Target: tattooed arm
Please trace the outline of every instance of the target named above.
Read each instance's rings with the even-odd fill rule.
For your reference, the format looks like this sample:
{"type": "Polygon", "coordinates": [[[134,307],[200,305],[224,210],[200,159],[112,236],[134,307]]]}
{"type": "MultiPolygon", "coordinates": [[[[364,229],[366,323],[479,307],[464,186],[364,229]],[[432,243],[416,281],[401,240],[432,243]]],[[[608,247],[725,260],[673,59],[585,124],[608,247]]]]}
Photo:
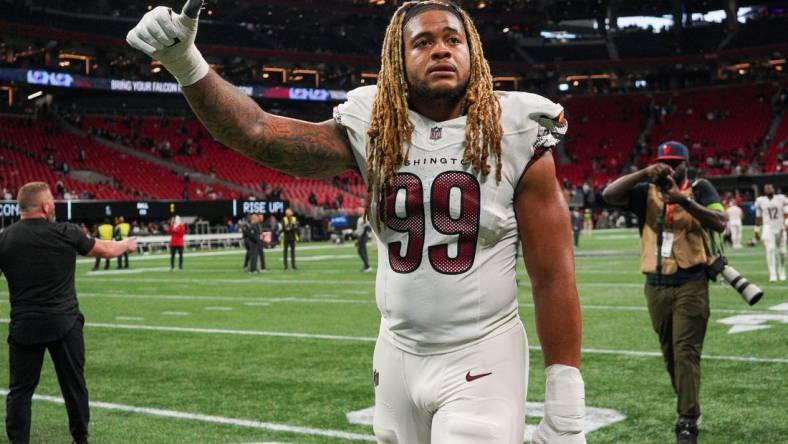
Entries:
{"type": "Polygon", "coordinates": [[[277,116],[265,112],[248,96],[211,70],[206,76],[194,84],[181,89],[193,110],[215,139],[248,157],[264,165],[295,176],[320,178],[334,176],[346,170],[357,168],[345,130],[332,120],[319,123],[314,123],[277,116]]]}

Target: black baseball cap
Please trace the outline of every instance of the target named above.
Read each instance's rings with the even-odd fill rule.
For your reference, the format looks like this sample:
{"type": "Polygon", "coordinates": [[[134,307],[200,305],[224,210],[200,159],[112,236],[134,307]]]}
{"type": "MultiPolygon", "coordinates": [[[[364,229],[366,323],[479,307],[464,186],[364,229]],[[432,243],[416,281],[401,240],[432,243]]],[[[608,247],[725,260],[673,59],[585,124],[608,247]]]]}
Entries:
{"type": "Polygon", "coordinates": [[[669,141],[661,144],[658,146],[656,161],[671,160],[682,160],[684,161],[689,160],[689,155],[688,148],[682,143],[674,141],[669,141]]]}

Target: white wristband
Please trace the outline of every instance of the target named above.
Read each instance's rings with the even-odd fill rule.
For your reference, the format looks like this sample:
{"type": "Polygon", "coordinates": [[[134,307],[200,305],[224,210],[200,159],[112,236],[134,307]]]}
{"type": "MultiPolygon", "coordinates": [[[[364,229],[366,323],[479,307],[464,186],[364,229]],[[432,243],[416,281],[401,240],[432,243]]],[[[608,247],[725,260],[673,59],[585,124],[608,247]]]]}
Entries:
{"type": "Polygon", "coordinates": [[[176,78],[181,87],[189,86],[200,80],[207,75],[210,69],[209,65],[195,45],[193,43],[180,57],[174,60],[161,60],[162,65],[176,78]]]}
{"type": "Polygon", "coordinates": [[[584,383],[580,372],[577,368],[560,364],[553,364],[545,369],[546,373],[546,380],[544,410],[545,414],[533,436],[533,442],[537,444],[585,444],[584,426],[585,406],[584,383]]]}

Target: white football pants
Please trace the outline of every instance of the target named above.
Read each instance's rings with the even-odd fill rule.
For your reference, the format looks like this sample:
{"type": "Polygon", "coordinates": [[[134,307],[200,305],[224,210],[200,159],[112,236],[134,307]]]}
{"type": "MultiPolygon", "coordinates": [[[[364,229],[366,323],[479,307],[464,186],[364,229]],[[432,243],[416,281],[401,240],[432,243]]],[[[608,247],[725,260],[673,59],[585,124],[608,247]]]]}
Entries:
{"type": "Polygon", "coordinates": [[[523,438],[528,370],[528,358],[527,339],[522,325],[519,321],[516,326],[496,336],[464,349],[445,354],[422,356],[410,354],[395,347],[383,332],[378,338],[373,358],[375,387],[374,433],[380,444],[522,444],[523,438]]]}
{"type": "Polygon", "coordinates": [[[776,280],[779,274],[781,280],[785,278],[786,230],[781,230],[776,232],[772,232],[767,229],[764,229],[763,239],[766,252],[766,257],[770,280],[776,280]]]}
{"type": "Polygon", "coordinates": [[[742,224],[739,220],[738,222],[729,222],[729,228],[731,236],[731,241],[733,245],[733,248],[742,248],[742,224]]]}

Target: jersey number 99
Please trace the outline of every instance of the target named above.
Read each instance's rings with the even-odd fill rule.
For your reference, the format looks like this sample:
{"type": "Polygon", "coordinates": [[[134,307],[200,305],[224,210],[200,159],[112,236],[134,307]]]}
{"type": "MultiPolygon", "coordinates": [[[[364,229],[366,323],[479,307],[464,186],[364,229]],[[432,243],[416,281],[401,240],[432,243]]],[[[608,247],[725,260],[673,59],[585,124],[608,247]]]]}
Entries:
{"type": "MultiPolygon", "coordinates": [[[[449,257],[449,244],[432,245],[428,249],[429,262],[435,270],[443,274],[459,274],[467,272],[472,266],[474,262],[479,229],[480,211],[480,187],[476,178],[469,173],[458,171],[450,171],[439,174],[434,180],[430,192],[431,212],[431,224],[436,231],[445,235],[458,235],[456,257],[449,257]],[[452,188],[459,190],[460,209],[457,216],[453,217],[450,205],[452,188]]],[[[392,270],[398,273],[410,273],[418,269],[421,264],[426,231],[423,184],[417,175],[409,173],[399,173],[392,178],[391,184],[379,208],[387,227],[397,232],[408,233],[406,253],[401,255],[401,242],[397,241],[388,243],[389,262],[392,270]],[[404,190],[404,218],[396,214],[396,200],[400,190],[404,190]],[[382,214],[384,207],[386,216],[382,214]]]]}

